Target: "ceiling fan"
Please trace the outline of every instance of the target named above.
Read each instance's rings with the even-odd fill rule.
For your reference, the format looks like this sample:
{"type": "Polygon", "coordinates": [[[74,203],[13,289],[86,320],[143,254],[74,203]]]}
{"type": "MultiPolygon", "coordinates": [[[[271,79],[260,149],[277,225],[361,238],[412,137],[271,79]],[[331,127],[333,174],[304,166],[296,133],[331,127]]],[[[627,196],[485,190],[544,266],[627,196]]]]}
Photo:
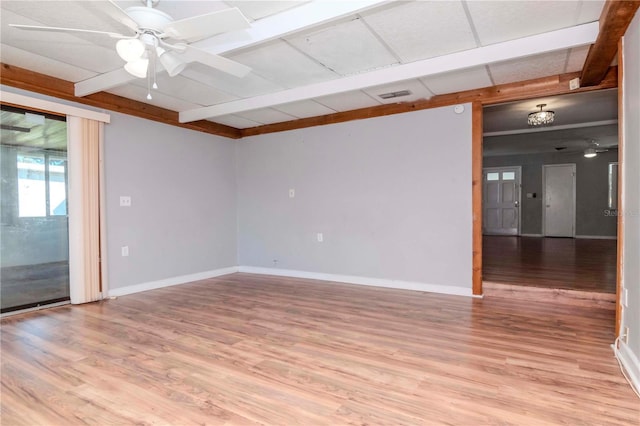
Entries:
{"type": "Polygon", "coordinates": [[[188,44],[221,33],[248,28],[250,24],[238,8],[230,8],[175,21],[170,15],[154,8],[160,0],[140,0],[146,6],[134,6],[123,10],[112,0],[96,2],[87,2],[87,6],[128,27],[133,33],[129,35],[105,31],[45,26],[10,24],[11,27],[27,30],[75,33],[100,34],[117,39],[116,50],[119,56],[125,61],[124,69],[135,77],[148,79],[149,92],[146,99],[151,99],[150,88],[158,88],[155,79],[157,60],[171,77],[178,75],[190,62],[198,62],[240,78],[248,74],[252,70],[244,65],[188,44]]]}
{"type": "Polygon", "coordinates": [[[599,143],[592,139],[589,144],[588,149],[587,147],[584,151],[584,157],[588,158],[592,158],[594,157],[599,153],[603,153],[608,151],[608,148],[601,148],[599,143]]]}

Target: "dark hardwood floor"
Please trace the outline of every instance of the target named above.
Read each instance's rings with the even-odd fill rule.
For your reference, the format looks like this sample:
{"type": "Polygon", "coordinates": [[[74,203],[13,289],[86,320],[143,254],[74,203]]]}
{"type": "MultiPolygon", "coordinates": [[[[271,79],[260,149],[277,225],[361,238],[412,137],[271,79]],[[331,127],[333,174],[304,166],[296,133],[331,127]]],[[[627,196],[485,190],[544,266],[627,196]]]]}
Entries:
{"type": "Polygon", "coordinates": [[[233,275],[121,297],[92,304],[62,307],[2,319],[1,398],[2,425],[149,424],[166,425],[218,424],[317,425],[637,425],[640,421],[640,403],[620,372],[609,345],[614,341],[614,315],[613,311],[495,298],[479,299],[296,279],[240,274],[233,275]]]}
{"type": "Polygon", "coordinates": [[[616,241],[599,239],[547,238],[504,236],[483,236],[483,280],[496,283],[510,284],[516,286],[528,286],[616,294],[616,241]]]}

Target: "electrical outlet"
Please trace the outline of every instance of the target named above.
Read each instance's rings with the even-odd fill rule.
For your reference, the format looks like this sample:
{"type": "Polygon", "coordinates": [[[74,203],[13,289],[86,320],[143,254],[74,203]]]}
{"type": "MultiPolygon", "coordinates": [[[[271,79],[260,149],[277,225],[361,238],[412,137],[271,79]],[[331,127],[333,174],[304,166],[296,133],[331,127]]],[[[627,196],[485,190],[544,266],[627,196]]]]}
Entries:
{"type": "Polygon", "coordinates": [[[626,289],[623,289],[623,305],[624,307],[628,307],[628,289],[624,288],[626,289]]]}
{"type": "Polygon", "coordinates": [[[323,242],[323,234],[321,233],[317,233],[317,241],[319,242],[323,242]]]}
{"type": "Polygon", "coordinates": [[[120,196],[120,206],[123,207],[131,207],[131,197],[129,196],[120,196]]]}
{"type": "Polygon", "coordinates": [[[294,198],[295,196],[295,189],[289,189],[289,198],[294,198]]]}
{"type": "Polygon", "coordinates": [[[621,340],[626,344],[628,344],[629,334],[629,327],[624,327],[623,329],[623,333],[621,337],[621,340]]]}
{"type": "Polygon", "coordinates": [[[577,77],[569,81],[569,86],[570,90],[575,90],[579,88],[580,88],[580,79],[577,77]]]}

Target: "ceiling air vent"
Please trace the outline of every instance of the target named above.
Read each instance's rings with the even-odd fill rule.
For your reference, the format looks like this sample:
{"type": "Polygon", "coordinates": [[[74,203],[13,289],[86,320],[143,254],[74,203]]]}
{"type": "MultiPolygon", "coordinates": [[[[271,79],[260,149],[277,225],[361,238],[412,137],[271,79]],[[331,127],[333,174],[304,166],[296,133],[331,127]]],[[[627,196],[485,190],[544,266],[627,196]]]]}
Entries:
{"type": "Polygon", "coordinates": [[[380,98],[385,99],[389,99],[399,97],[407,96],[411,94],[412,93],[408,90],[400,90],[402,91],[391,92],[378,95],[380,98]]]}

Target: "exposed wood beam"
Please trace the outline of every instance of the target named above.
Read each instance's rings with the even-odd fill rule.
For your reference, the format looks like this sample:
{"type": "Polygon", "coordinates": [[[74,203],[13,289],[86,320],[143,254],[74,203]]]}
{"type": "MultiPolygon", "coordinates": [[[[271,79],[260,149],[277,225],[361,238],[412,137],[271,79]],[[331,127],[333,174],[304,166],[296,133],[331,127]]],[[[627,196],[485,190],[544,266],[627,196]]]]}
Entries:
{"type": "Polygon", "coordinates": [[[618,86],[617,73],[617,67],[611,67],[602,82],[598,86],[584,87],[574,90],[569,90],[569,81],[579,76],[579,72],[558,75],[514,83],[507,84],[443,95],[436,96],[428,100],[424,100],[408,103],[388,104],[320,116],[249,128],[242,130],[242,137],[329,124],[376,117],[464,103],[474,102],[478,101],[485,105],[542,97],[614,88],[618,86]]]}
{"type": "Polygon", "coordinates": [[[482,169],[483,155],[483,107],[481,102],[477,101],[472,103],[472,213],[472,292],[474,296],[480,296],[483,294],[482,281],[482,220],[483,215],[482,208],[482,197],[483,173],[482,169]]]}
{"type": "Polygon", "coordinates": [[[640,1],[607,0],[604,6],[599,20],[600,30],[596,41],[590,48],[584,65],[580,79],[582,86],[589,86],[598,85],[606,75],[610,65],[615,57],[618,49],[618,41],[621,39],[634,16],[640,6],[640,1]]]}
{"type": "Polygon", "coordinates": [[[186,122],[274,106],[308,99],[342,93],[448,72],[465,69],[477,66],[590,44],[595,41],[598,33],[598,24],[595,22],[554,31],[436,57],[365,73],[253,97],[181,112],[179,121],[186,122]]]}
{"type": "MultiPolygon", "coordinates": [[[[212,53],[220,55],[237,49],[249,47],[275,39],[340,18],[353,15],[379,6],[389,2],[386,0],[358,0],[356,1],[313,1],[272,16],[258,20],[252,23],[250,29],[222,34],[193,44],[195,46],[212,53]]],[[[102,91],[125,84],[137,79],[123,69],[118,69],[88,79],[75,84],[75,96],[84,96],[102,91]]]]}
{"type": "Polygon", "coordinates": [[[0,63],[1,68],[0,77],[0,84],[6,85],[47,95],[62,99],[126,114],[188,129],[236,139],[241,137],[240,130],[232,127],[203,120],[190,123],[179,123],[177,112],[103,92],[84,97],[75,97],[74,92],[74,84],[68,81],[45,75],[21,68],[2,63],[0,63]]]}

